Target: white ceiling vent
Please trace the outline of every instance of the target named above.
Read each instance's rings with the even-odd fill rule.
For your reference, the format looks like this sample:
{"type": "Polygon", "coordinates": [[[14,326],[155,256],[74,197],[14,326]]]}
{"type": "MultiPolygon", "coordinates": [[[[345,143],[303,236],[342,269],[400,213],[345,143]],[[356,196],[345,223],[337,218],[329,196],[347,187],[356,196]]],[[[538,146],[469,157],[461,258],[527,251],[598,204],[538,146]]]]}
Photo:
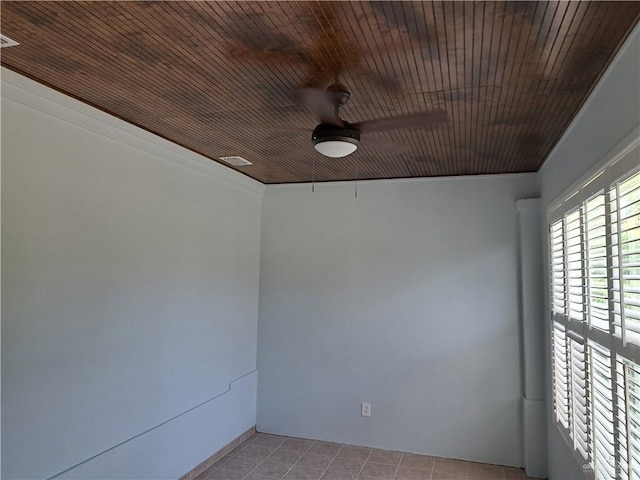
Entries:
{"type": "Polygon", "coordinates": [[[9,38],[4,35],[0,34],[0,48],[15,46],[19,45],[19,43],[9,38]]]}
{"type": "Polygon", "coordinates": [[[222,156],[224,157],[219,157],[220,159],[221,160],[234,166],[245,166],[252,165],[252,163],[245,159],[239,156],[222,156]]]}

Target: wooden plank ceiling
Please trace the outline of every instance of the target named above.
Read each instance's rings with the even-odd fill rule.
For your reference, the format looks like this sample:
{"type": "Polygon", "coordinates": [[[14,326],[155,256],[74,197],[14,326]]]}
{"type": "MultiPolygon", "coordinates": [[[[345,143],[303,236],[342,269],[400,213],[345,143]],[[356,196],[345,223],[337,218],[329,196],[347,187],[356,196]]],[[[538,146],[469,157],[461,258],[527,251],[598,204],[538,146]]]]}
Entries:
{"type": "Polygon", "coordinates": [[[640,2],[97,2],[1,2],[2,33],[21,43],[2,50],[2,65],[217,161],[219,156],[240,155],[254,164],[236,169],[264,183],[324,181],[537,171],[568,125],[639,18],[640,2]],[[406,129],[369,135],[374,139],[401,145],[407,149],[401,152],[365,146],[344,159],[327,158],[312,150],[310,133],[318,121],[295,93],[301,86],[328,87],[336,73],[351,93],[351,100],[339,113],[350,122],[444,108],[450,122],[434,129],[406,129]]]}

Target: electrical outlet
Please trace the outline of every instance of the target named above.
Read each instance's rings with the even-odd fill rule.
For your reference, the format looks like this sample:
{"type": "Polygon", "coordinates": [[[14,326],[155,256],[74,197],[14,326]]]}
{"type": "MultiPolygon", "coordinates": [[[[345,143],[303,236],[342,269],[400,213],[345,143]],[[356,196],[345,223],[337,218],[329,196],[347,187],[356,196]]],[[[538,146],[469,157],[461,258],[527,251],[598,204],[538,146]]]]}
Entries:
{"type": "Polygon", "coordinates": [[[371,404],[369,403],[362,402],[361,407],[361,415],[364,417],[370,417],[371,415],[371,404]]]}

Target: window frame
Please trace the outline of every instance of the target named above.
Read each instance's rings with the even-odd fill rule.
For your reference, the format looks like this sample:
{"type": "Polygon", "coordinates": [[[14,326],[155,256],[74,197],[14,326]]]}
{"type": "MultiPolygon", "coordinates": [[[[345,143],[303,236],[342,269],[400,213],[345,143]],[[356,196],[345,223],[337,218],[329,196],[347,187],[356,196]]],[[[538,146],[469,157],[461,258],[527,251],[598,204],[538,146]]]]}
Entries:
{"type": "Polygon", "coordinates": [[[552,420],[583,469],[586,478],[595,478],[594,465],[594,424],[593,387],[591,358],[593,345],[598,346],[610,352],[612,396],[610,408],[613,414],[612,424],[615,453],[615,466],[620,464],[621,435],[619,431],[620,373],[619,366],[624,362],[635,364],[640,371],[640,345],[626,342],[624,329],[616,336],[614,306],[612,243],[611,188],[640,172],[640,137],[633,137],[603,164],[583,177],[561,196],[562,200],[553,204],[547,209],[546,227],[548,287],[547,296],[550,329],[551,392],[553,416],[552,420]],[[564,331],[567,372],[563,373],[568,382],[566,395],[569,399],[568,416],[573,417],[574,387],[572,383],[572,368],[571,345],[577,342],[581,344],[585,354],[584,372],[587,384],[584,402],[587,406],[588,422],[588,447],[586,452],[578,447],[579,441],[575,438],[573,420],[566,427],[559,419],[555,408],[558,396],[556,379],[557,369],[554,347],[554,340],[556,329],[564,331]],[[606,257],[606,286],[608,309],[608,331],[601,328],[605,320],[599,320],[600,326],[591,325],[591,310],[594,296],[588,280],[596,276],[589,274],[591,255],[588,242],[588,214],[587,204],[600,195],[604,198],[604,213],[606,257]],[[578,211],[580,240],[579,254],[571,259],[573,271],[579,266],[581,282],[574,282],[571,298],[574,303],[570,304],[569,238],[567,227],[567,216],[578,211]],[[581,314],[575,315],[575,302],[580,296],[576,292],[581,293],[581,314]],[[562,285],[556,280],[561,267],[562,285]],[[558,300],[563,301],[562,308],[557,308],[558,300]],[[559,237],[557,224],[562,221],[559,237]],[[558,251],[562,257],[562,262],[558,263],[558,251]],[[558,249],[558,236],[561,244],[558,249]],[[559,287],[562,294],[557,295],[559,287]]]}

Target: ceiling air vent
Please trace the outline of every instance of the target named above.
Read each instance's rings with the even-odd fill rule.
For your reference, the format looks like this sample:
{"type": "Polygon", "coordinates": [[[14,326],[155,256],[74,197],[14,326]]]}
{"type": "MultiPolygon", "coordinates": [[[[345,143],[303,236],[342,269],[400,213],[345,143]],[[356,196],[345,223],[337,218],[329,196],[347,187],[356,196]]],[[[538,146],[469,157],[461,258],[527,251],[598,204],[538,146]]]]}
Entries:
{"type": "Polygon", "coordinates": [[[220,159],[221,160],[234,166],[245,166],[252,165],[252,163],[245,159],[239,156],[222,156],[224,157],[219,157],[220,159]]]}
{"type": "Polygon", "coordinates": [[[19,43],[9,38],[4,35],[0,34],[0,48],[15,46],[19,45],[19,43]]]}

